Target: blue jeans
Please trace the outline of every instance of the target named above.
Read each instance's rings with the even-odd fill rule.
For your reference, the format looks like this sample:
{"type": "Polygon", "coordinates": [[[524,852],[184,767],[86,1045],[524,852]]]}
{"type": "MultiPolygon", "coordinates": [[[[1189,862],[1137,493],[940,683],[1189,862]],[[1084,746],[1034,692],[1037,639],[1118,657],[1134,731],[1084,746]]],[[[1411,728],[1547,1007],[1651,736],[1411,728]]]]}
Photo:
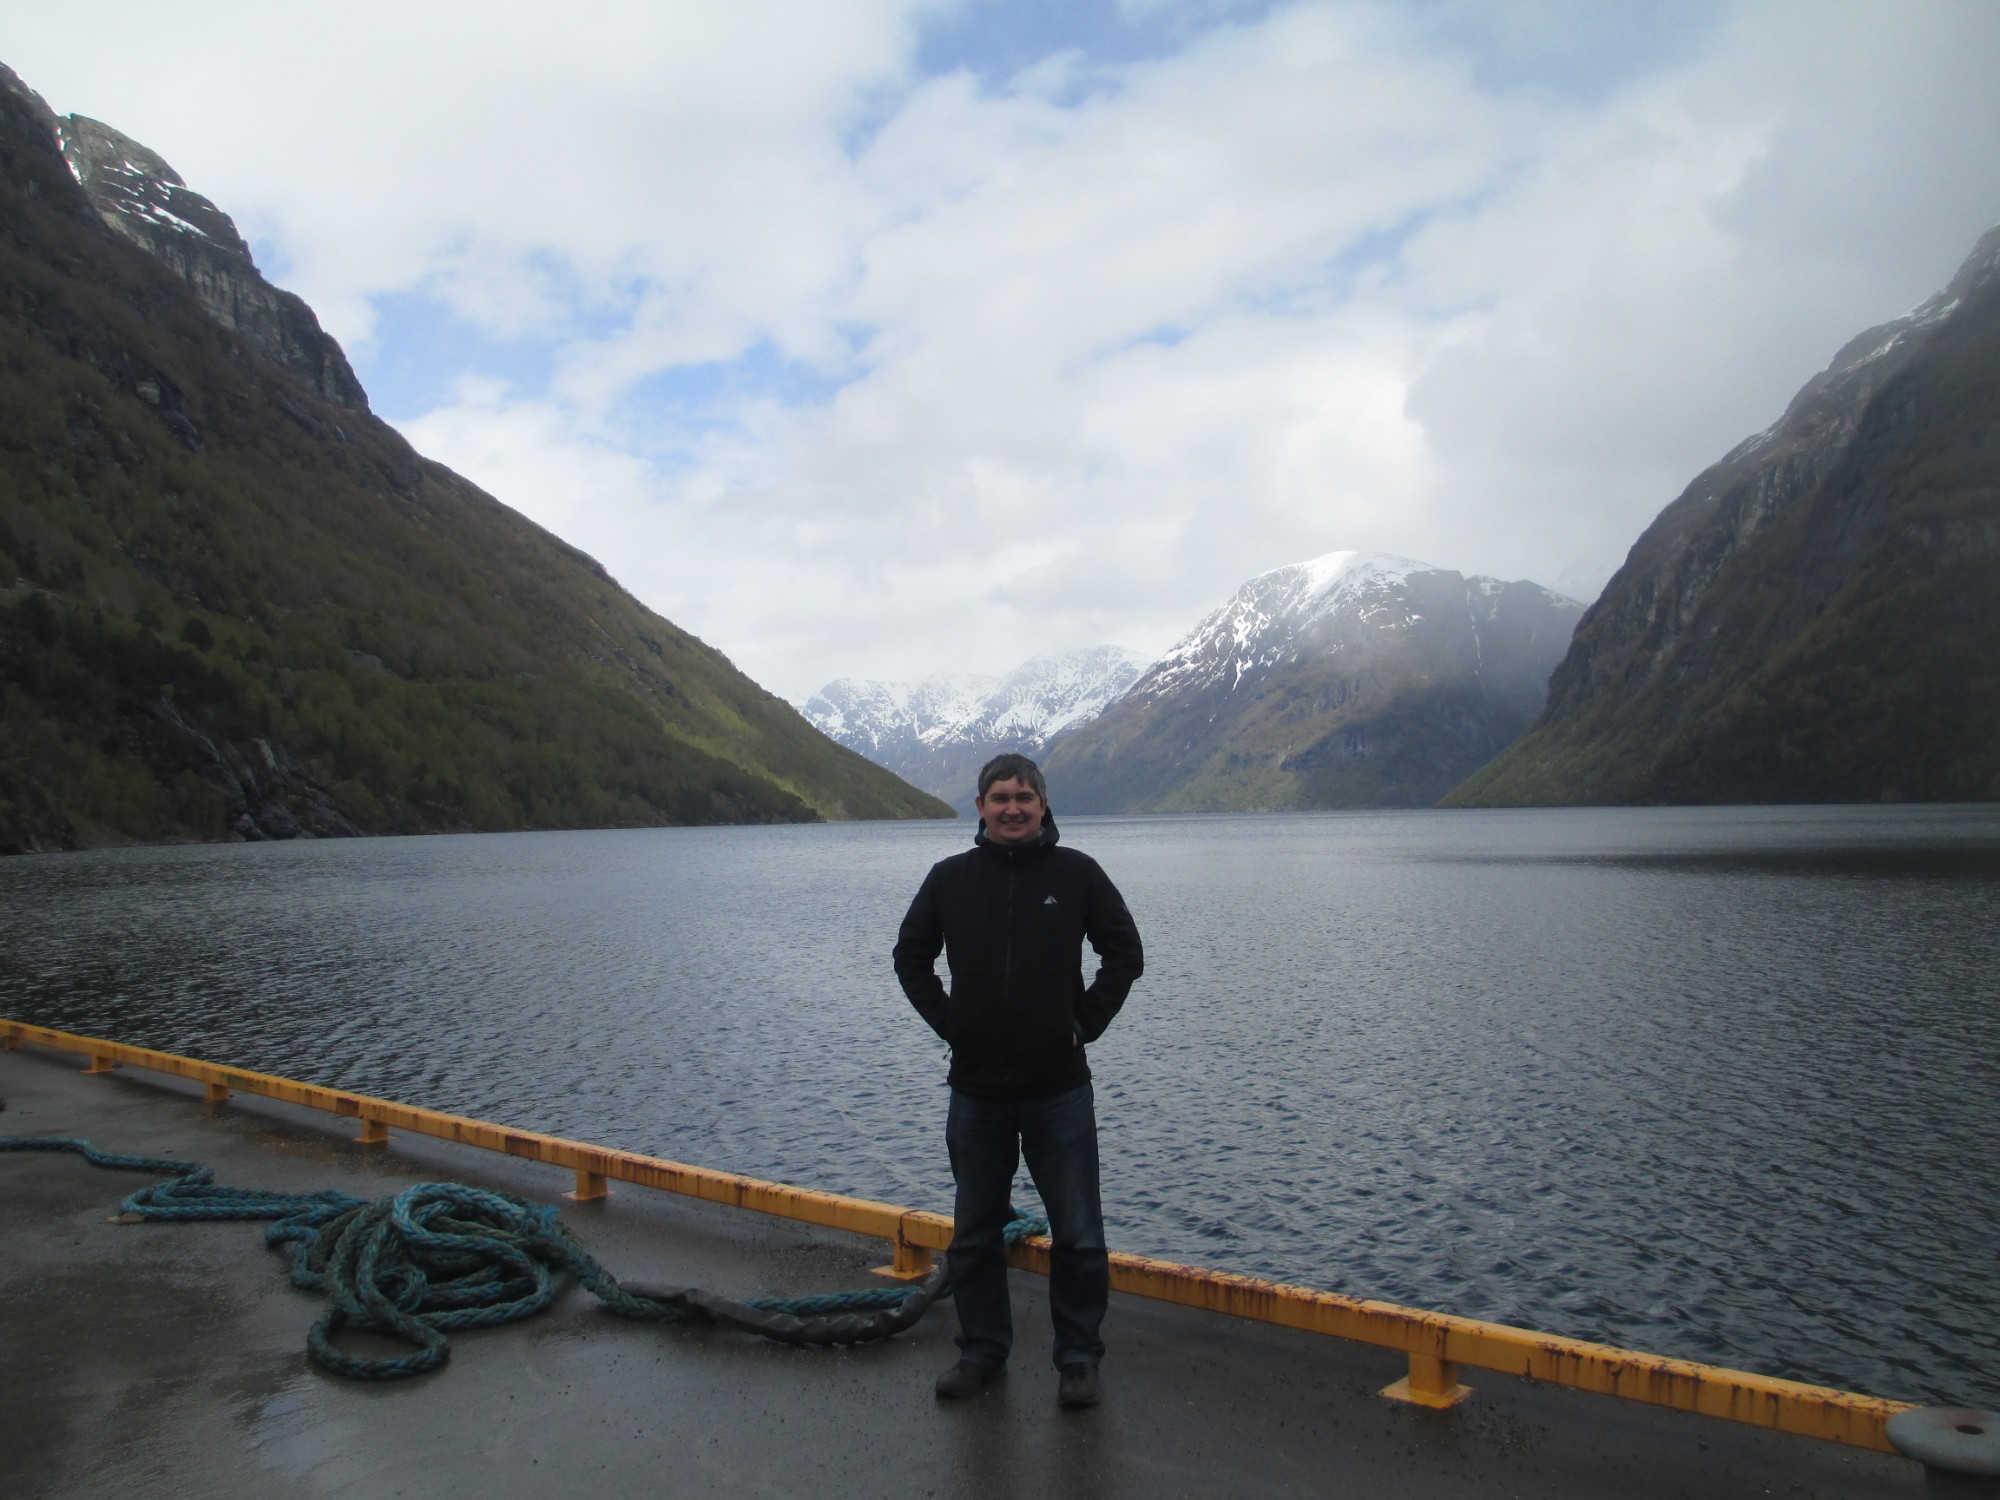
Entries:
{"type": "Polygon", "coordinates": [[[956,1186],[954,1239],[947,1256],[961,1331],[957,1343],[963,1357],[986,1366],[1005,1363],[1012,1345],[1012,1324],[1002,1232],[1009,1218],[1010,1189],[1023,1154],[1049,1216],[1053,1246],[1050,1283],[1055,1365],[1099,1363],[1105,1347],[1098,1333],[1109,1301],[1108,1261],[1099,1191],[1099,1169],[1093,1089],[1088,1083],[1069,1092],[1019,1102],[977,1099],[952,1090],[947,1123],[947,1143],[956,1186]]]}

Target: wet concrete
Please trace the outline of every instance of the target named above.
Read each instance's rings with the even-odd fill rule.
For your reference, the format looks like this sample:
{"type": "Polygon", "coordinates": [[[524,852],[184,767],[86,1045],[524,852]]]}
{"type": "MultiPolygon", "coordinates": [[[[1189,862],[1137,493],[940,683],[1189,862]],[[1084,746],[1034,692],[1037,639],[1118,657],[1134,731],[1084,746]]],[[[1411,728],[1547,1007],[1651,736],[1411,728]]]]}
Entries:
{"type": "MultiPolygon", "coordinates": [[[[0,1153],[0,1497],[148,1496],[193,1492],[214,1497],[652,1495],[700,1496],[1155,1497],[1329,1496],[1914,1497],[1925,1492],[1920,1469],[1903,1461],[1471,1371],[1477,1395],[1449,1413],[1420,1412],[1377,1396],[1402,1365],[1386,1352],[1122,1297],[1113,1300],[1103,1406],[1074,1414],[1056,1409],[1043,1282],[1016,1274],[1017,1349],[1009,1378],[963,1404],[939,1406],[930,1382],[955,1356],[949,1307],[890,1343],[849,1351],[800,1351],[721,1331],[639,1325],[607,1316],[579,1289],[534,1321],[454,1336],[452,1360],[432,1375],[382,1385],[344,1381],[309,1366],[302,1349],[318,1300],[291,1287],[254,1223],[109,1225],[119,1199],[145,1178],[92,1168],[73,1155],[0,1153]]],[[[85,1078],[78,1059],[30,1050],[0,1054],[0,1135],[82,1135],[108,1151],[202,1160],[227,1184],[384,1195],[416,1181],[453,1179],[554,1200],[571,1182],[558,1170],[399,1134],[386,1149],[353,1146],[352,1123],[243,1097],[216,1107],[176,1082],[137,1072],[85,1078]]],[[[880,1243],[615,1185],[611,1201],[566,1210],[582,1241],[620,1276],[754,1297],[864,1286],[886,1252],[880,1243]]]]}

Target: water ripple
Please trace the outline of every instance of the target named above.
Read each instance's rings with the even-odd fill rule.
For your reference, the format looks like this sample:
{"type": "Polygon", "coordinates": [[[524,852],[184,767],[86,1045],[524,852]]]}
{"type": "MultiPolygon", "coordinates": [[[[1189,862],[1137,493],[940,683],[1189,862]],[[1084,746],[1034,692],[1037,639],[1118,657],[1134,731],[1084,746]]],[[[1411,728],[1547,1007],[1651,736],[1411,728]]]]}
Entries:
{"type": "MultiPolygon", "coordinates": [[[[1644,809],[1078,821],[1066,831],[1119,879],[1147,936],[1149,971],[1115,1028],[1095,1048],[1112,1236],[1126,1249],[1910,1399],[2000,1406],[2000,1235],[2000,809],[1644,809]]],[[[943,1052],[895,991],[886,948],[923,869],[964,840],[963,825],[856,825],[815,828],[683,830],[112,851],[0,863],[0,1013],[703,1164],[920,1206],[950,1205],[941,1143],[943,1052]]]]}

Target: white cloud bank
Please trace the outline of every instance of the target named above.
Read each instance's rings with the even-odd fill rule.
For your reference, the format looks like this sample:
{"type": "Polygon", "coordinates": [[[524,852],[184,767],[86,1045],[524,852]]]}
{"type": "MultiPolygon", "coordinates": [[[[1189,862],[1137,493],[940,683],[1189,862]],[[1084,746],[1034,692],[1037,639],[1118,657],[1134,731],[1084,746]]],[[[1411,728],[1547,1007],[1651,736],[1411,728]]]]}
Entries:
{"type": "Polygon", "coordinates": [[[1108,640],[1158,650],[1250,573],[1339,547],[1374,548],[1594,594],[1646,522],[1701,467],[1765,422],[1848,335],[1922,300],[2000,213],[2000,12],[1988,3],[1716,5],[1577,61],[1591,7],[1301,4],[1231,19],[1213,7],[1129,6],[1151,43],[1136,62],[1059,50],[1003,80],[920,65],[968,16],[943,5],[738,3],[658,6],[79,6],[10,22],[5,58],[59,110],[97,115],[151,145],[232,213],[350,348],[380,401],[390,368],[422,370],[427,400],[387,409],[417,444],[600,559],[638,595],[795,699],[834,676],[1004,669],[1036,650],[1108,640]]]}

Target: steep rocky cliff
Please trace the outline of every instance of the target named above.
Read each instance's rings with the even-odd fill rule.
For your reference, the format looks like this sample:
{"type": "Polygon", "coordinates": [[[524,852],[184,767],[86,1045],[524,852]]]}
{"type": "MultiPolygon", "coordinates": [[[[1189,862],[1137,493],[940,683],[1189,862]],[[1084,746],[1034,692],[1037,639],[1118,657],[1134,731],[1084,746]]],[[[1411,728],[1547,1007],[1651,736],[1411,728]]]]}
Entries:
{"type": "Polygon", "coordinates": [[[1582,606],[1529,581],[1506,583],[1376,554],[1340,552],[1259,575],[1204,620],[1095,720],[1054,740],[1045,762],[1053,801],[1065,811],[1254,811],[1371,806],[1428,806],[1503,747],[1540,711],[1548,672],[1561,656],[1582,606]]]}
{"type": "Polygon", "coordinates": [[[268,362],[302,377],[316,393],[337,406],[366,412],[366,397],[337,342],[322,330],[314,313],[300,297],[271,286],[257,269],[248,246],[227,214],[192,189],[156,154],[103,123],[74,115],[55,120],[56,138],[67,163],[104,223],[148,252],[187,282],[210,314],[268,362]]]}
{"type": "Polygon", "coordinates": [[[184,187],[160,158],[90,122],[60,121],[10,72],[0,67],[0,851],[148,839],[280,838],[306,834],[946,815],[949,809],[824,737],[712,649],[634,601],[596,563],[437,464],[371,415],[344,359],[299,301],[262,283],[227,218],[184,187]]]}
{"type": "Polygon", "coordinates": [[[1984,237],[1946,290],[1905,317],[1857,336],[1799,393],[1780,420],[1703,473],[1649,527],[1579,627],[1536,728],[1452,795],[1457,804],[1958,800],[2000,798],[2000,229],[1984,237]]]}

